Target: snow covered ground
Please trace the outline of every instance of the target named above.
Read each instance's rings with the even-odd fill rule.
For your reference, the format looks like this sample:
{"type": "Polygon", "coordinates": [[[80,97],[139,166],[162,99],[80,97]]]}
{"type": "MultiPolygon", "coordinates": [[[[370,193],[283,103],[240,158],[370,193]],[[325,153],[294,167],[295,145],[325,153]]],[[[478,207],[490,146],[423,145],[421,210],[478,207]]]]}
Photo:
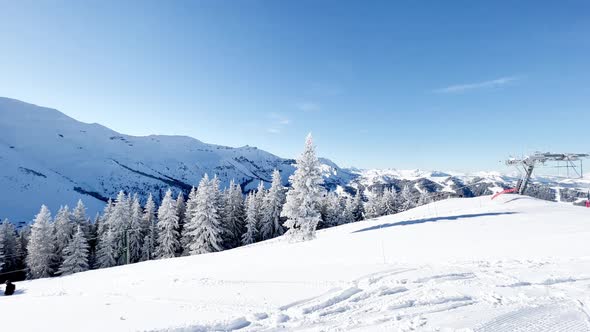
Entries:
{"type": "Polygon", "coordinates": [[[493,201],[486,197],[447,200],[427,205],[399,214],[347,225],[318,232],[317,240],[301,243],[288,243],[281,238],[225,252],[144,263],[83,273],[66,277],[17,283],[18,293],[11,297],[0,297],[0,312],[3,318],[3,328],[16,331],[125,331],[148,330],[208,331],[212,330],[269,331],[365,330],[398,331],[422,330],[427,331],[590,331],[590,209],[505,194],[493,201]]]}

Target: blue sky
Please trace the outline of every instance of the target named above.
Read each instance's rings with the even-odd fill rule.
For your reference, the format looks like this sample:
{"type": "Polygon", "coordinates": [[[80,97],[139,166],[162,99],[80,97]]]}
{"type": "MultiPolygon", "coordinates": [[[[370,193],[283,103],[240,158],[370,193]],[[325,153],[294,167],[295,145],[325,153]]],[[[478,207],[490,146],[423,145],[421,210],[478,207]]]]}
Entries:
{"type": "Polygon", "coordinates": [[[500,161],[509,155],[533,150],[590,152],[590,3],[586,1],[256,1],[7,1],[0,0],[0,95],[58,109],[83,122],[97,122],[124,133],[136,135],[159,134],[188,135],[210,143],[234,146],[253,145],[284,157],[294,157],[301,151],[306,133],[312,131],[320,154],[344,166],[412,168],[452,170],[504,170],[500,161]]]}

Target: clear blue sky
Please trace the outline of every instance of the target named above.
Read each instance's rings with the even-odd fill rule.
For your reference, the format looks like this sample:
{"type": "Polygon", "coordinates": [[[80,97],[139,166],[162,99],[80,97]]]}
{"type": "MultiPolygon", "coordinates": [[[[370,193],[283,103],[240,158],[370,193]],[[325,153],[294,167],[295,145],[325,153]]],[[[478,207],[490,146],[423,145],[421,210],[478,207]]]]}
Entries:
{"type": "Polygon", "coordinates": [[[0,1],[0,95],[58,109],[83,122],[97,122],[124,133],[136,135],[159,134],[188,135],[210,143],[234,146],[253,145],[284,157],[295,157],[302,149],[306,132],[313,132],[319,153],[344,166],[414,168],[453,170],[505,169],[499,160],[522,151],[545,150],[579,152],[590,152],[590,2],[586,1],[267,1],[240,0],[190,1],[0,1]]]}

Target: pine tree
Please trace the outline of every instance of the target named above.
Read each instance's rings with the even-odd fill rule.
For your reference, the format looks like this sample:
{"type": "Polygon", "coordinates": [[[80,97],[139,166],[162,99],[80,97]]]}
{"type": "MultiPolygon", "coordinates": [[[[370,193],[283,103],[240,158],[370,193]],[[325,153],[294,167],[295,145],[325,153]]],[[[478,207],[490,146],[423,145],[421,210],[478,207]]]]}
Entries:
{"type": "Polygon", "coordinates": [[[246,199],[246,221],[245,219],[246,227],[246,232],[242,236],[242,244],[245,245],[251,244],[256,242],[259,237],[258,222],[257,220],[259,212],[258,202],[254,193],[250,192],[246,199]]]}
{"type": "Polygon", "coordinates": [[[33,279],[39,278],[50,277],[54,272],[52,265],[55,256],[54,239],[51,222],[51,214],[48,208],[43,204],[40,211],[36,216],[31,229],[31,233],[28,244],[27,249],[28,254],[26,260],[27,265],[29,272],[29,277],[33,279]]]}
{"type": "Polygon", "coordinates": [[[0,225],[0,271],[11,271],[16,269],[18,261],[17,250],[17,242],[16,231],[14,226],[7,218],[0,225]]]}
{"type": "Polygon", "coordinates": [[[86,271],[89,269],[88,259],[89,251],[88,253],[89,247],[81,225],[77,225],[77,231],[68,245],[64,250],[64,260],[58,271],[58,274],[65,275],[86,271]]]}
{"type": "Polygon", "coordinates": [[[179,249],[180,245],[178,231],[178,219],[175,200],[172,197],[172,192],[169,188],[158,210],[157,235],[157,239],[156,256],[159,258],[170,258],[175,257],[179,249]]]}
{"type": "Polygon", "coordinates": [[[108,226],[99,241],[96,256],[96,268],[106,268],[111,267],[116,265],[115,252],[115,242],[113,233],[108,226]]]}
{"type": "Polygon", "coordinates": [[[241,243],[241,239],[242,235],[245,231],[245,214],[244,201],[241,188],[239,184],[235,184],[232,179],[228,188],[225,192],[225,200],[223,218],[223,224],[226,231],[226,235],[224,235],[225,241],[224,247],[228,249],[238,247],[241,243]]]}
{"type": "Polygon", "coordinates": [[[217,204],[215,190],[213,181],[210,181],[206,173],[200,182],[197,191],[195,209],[191,214],[191,218],[190,222],[186,224],[187,230],[189,254],[191,255],[219,251],[223,250],[223,238],[224,230],[222,226],[217,204]]]}
{"type": "Polygon", "coordinates": [[[281,177],[279,171],[275,169],[273,173],[271,186],[267,193],[266,193],[262,208],[261,233],[262,240],[265,240],[280,236],[285,232],[281,223],[281,214],[282,208],[285,203],[285,197],[284,188],[281,182],[281,177]]]}
{"type": "Polygon", "coordinates": [[[87,239],[90,235],[90,228],[91,226],[89,220],[86,215],[86,209],[81,199],[79,199],[75,208],[71,213],[71,217],[74,225],[80,225],[85,236],[87,239]]]}
{"type": "Polygon", "coordinates": [[[325,210],[325,218],[324,222],[326,227],[331,227],[339,225],[342,223],[342,211],[343,209],[340,204],[340,200],[338,196],[334,193],[328,193],[325,198],[325,204],[324,202],[325,210]]]}
{"type": "Polygon", "coordinates": [[[184,226],[186,222],[186,213],[187,205],[182,192],[179,192],[176,201],[176,213],[178,217],[178,240],[181,244],[178,249],[177,256],[183,255],[182,237],[184,226]]]}
{"type": "Polygon", "coordinates": [[[407,185],[405,185],[402,190],[401,193],[401,211],[406,211],[415,207],[414,198],[414,197],[411,191],[407,185]]]}
{"type": "Polygon", "coordinates": [[[131,210],[131,221],[130,226],[128,232],[128,242],[130,257],[129,259],[131,263],[134,263],[140,261],[142,256],[142,252],[143,240],[145,236],[143,228],[143,211],[138,198],[136,194],[133,199],[131,210]]]}
{"type": "Polygon", "coordinates": [[[55,253],[56,263],[55,267],[58,268],[63,260],[63,251],[68,245],[73,235],[73,230],[74,230],[70,212],[68,206],[62,207],[58,211],[55,218],[53,225],[53,230],[55,246],[55,253]]]}
{"type": "Polygon", "coordinates": [[[342,197],[340,200],[340,205],[342,209],[342,214],[341,212],[339,224],[345,224],[354,222],[354,216],[353,212],[354,208],[353,203],[353,198],[348,196],[346,197],[342,197]]]}
{"type": "Polygon", "coordinates": [[[151,193],[150,193],[144,208],[143,221],[143,233],[146,234],[146,238],[144,238],[144,245],[142,248],[142,260],[149,260],[153,258],[155,254],[156,240],[156,216],[155,218],[156,206],[151,193]]]}
{"type": "Polygon", "coordinates": [[[382,199],[382,204],[383,214],[386,215],[390,215],[396,213],[397,213],[397,196],[396,192],[394,188],[388,188],[390,189],[385,189],[382,199]]]}
{"type": "Polygon", "coordinates": [[[365,212],[362,197],[362,192],[360,188],[356,190],[358,191],[354,197],[351,202],[351,212],[353,216],[353,221],[360,221],[364,219],[365,212]]]}
{"type": "Polygon", "coordinates": [[[418,201],[416,205],[419,206],[425,205],[431,203],[432,201],[429,194],[425,188],[420,194],[418,201]]]}
{"type": "Polygon", "coordinates": [[[108,221],[111,233],[112,232],[115,257],[118,266],[126,263],[126,233],[129,228],[131,219],[130,206],[127,195],[122,191],[120,191],[117,197],[108,221]]]}
{"type": "Polygon", "coordinates": [[[96,226],[97,228],[98,237],[100,238],[106,232],[109,219],[114,207],[114,205],[111,199],[109,197],[109,199],[103,210],[103,212],[96,226]]]}
{"type": "Polygon", "coordinates": [[[28,251],[27,249],[29,240],[31,233],[31,227],[27,225],[23,227],[18,231],[17,240],[16,254],[17,260],[16,265],[18,269],[22,269],[26,268],[26,258],[28,255],[28,251]]]}
{"type": "Polygon", "coordinates": [[[283,225],[288,228],[287,232],[292,240],[308,240],[315,237],[315,231],[321,218],[320,213],[320,202],[323,195],[321,165],[316,155],[311,134],[309,134],[306,139],[305,149],[301,156],[296,160],[295,171],[290,177],[292,188],[287,192],[286,201],[281,214],[288,219],[283,225]]]}
{"type": "Polygon", "coordinates": [[[383,210],[382,195],[376,192],[372,192],[372,194],[369,198],[367,202],[365,204],[365,208],[366,218],[370,219],[371,218],[375,218],[379,217],[383,215],[383,210]]]}

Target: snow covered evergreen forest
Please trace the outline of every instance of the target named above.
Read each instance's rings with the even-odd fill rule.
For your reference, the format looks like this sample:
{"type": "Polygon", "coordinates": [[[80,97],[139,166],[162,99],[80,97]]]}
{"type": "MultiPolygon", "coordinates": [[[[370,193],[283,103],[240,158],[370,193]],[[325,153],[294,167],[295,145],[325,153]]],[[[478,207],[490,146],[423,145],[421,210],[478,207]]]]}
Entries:
{"type": "Polygon", "coordinates": [[[73,209],[63,206],[53,215],[44,204],[31,225],[18,229],[6,218],[0,226],[0,272],[7,273],[25,269],[30,279],[72,274],[90,269],[98,269],[150,260],[216,252],[275,238],[284,234],[295,240],[307,240],[313,238],[315,230],[401,212],[429,203],[433,198],[426,190],[416,197],[406,185],[399,193],[393,188],[386,188],[381,192],[358,192],[354,195],[327,191],[323,186],[322,171],[310,134],[306,141],[305,150],[296,163],[296,170],[290,178],[290,189],[283,186],[280,172],[275,169],[269,189],[262,183],[244,197],[241,186],[232,180],[227,188],[221,188],[218,176],[205,174],[197,186],[192,188],[188,197],[169,189],[158,207],[150,194],[143,205],[137,194],[120,191],[114,200],[109,200],[102,213],[90,218],[81,199],[73,209]]]}

